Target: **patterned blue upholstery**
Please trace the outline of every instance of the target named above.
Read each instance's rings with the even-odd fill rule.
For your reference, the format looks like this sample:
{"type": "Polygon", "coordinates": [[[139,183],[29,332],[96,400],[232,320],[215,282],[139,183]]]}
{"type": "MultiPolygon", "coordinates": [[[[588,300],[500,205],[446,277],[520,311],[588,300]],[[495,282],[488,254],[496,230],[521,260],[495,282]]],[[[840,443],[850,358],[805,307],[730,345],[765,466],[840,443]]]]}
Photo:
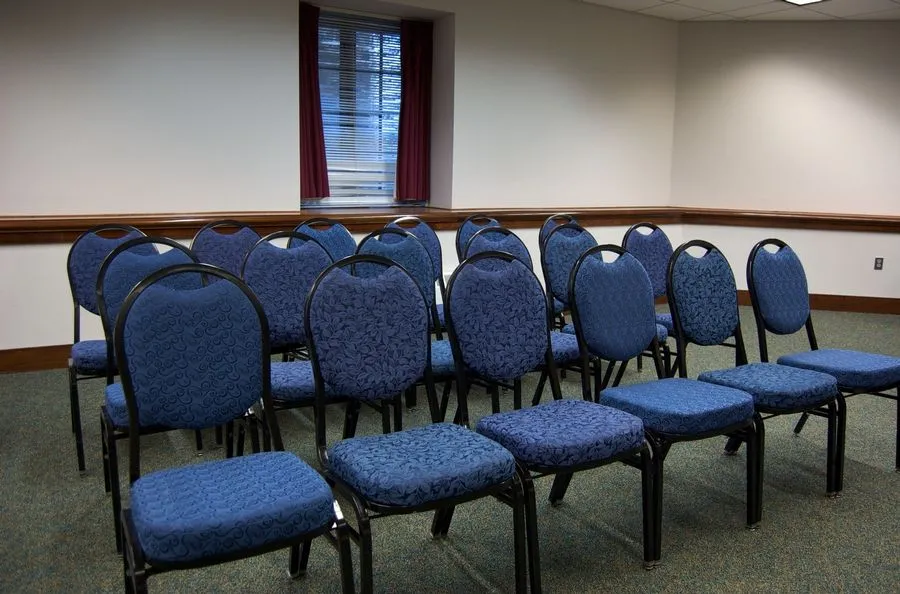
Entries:
{"type": "Polygon", "coordinates": [[[778,334],[791,334],[803,327],[809,316],[810,311],[807,280],[802,264],[797,256],[790,247],[785,246],[774,254],[763,248],[756,250],[752,267],[752,280],[759,309],[767,329],[778,334]]]}
{"type": "Polygon", "coordinates": [[[414,226],[410,227],[403,226],[394,222],[389,223],[386,227],[404,230],[413,235],[422,243],[428,252],[432,262],[435,282],[442,276],[442,250],[439,238],[435,232],[428,224],[423,221],[418,221],[414,226]]]}
{"type": "Polygon", "coordinates": [[[381,276],[365,278],[352,276],[342,268],[334,268],[320,281],[309,302],[309,323],[322,378],[333,390],[335,394],[363,400],[375,400],[392,397],[418,381],[424,375],[430,342],[428,313],[420,291],[413,279],[397,267],[383,269],[381,276]]]}
{"type": "Polygon", "coordinates": [[[643,267],[636,258],[627,252],[610,262],[603,261],[601,252],[594,252],[582,261],[577,273],[570,298],[574,298],[583,337],[589,352],[604,359],[615,361],[627,361],[637,356],[650,345],[659,328],[655,321],[654,301],[650,281],[643,267]]]}
{"type": "Polygon", "coordinates": [[[106,386],[105,389],[104,400],[108,415],[112,423],[113,427],[119,430],[124,430],[128,429],[129,423],[127,404],[122,384],[117,382],[106,386]]]}
{"type": "Polygon", "coordinates": [[[435,377],[441,377],[454,376],[455,372],[455,364],[449,340],[436,340],[431,342],[432,370],[435,377]]]}
{"type": "Polygon", "coordinates": [[[492,218],[485,219],[476,219],[484,222],[480,224],[471,219],[464,221],[457,231],[456,242],[456,249],[458,254],[461,254],[467,243],[472,236],[484,227],[499,227],[500,225],[498,221],[492,218]]]}
{"type": "MultiPolygon", "coordinates": [[[[334,262],[354,254],[357,248],[356,241],[347,229],[341,223],[334,223],[329,227],[325,228],[315,225],[311,226],[304,223],[295,228],[294,231],[310,236],[325,248],[334,262]]],[[[297,240],[291,237],[288,245],[293,248],[297,240]]]]}
{"type": "Polygon", "coordinates": [[[779,364],[822,372],[834,376],[840,387],[845,389],[872,390],[892,387],[900,385],[900,358],[880,354],[856,351],[829,349],[821,349],[795,353],[783,356],[778,359],[779,364]]]}
{"type": "MultiPolygon", "coordinates": [[[[312,404],[315,397],[315,386],[311,362],[307,360],[299,360],[287,362],[271,362],[271,395],[273,400],[283,402],[312,404]]],[[[326,395],[328,390],[326,386],[326,395]]]]}
{"type": "Polygon", "coordinates": [[[574,265],[580,256],[589,249],[598,244],[593,236],[585,230],[580,230],[566,228],[552,233],[548,238],[544,247],[543,264],[549,281],[548,294],[568,306],[568,286],[570,273],[574,265]]]}
{"type": "Polygon", "coordinates": [[[657,324],[663,326],[666,331],[666,336],[674,334],[674,324],[671,313],[665,312],[667,313],[656,313],[656,320],[657,324]]]}
{"type": "Polygon", "coordinates": [[[131,508],[137,539],[149,561],[159,563],[186,563],[259,548],[329,526],[335,521],[332,490],[320,475],[294,455],[286,452],[267,452],[159,471],[141,477],[131,486],[131,508]]]}
{"type": "Polygon", "coordinates": [[[467,249],[463,257],[467,258],[479,253],[490,251],[496,251],[508,253],[512,255],[526,266],[530,270],[534,269],[531,256],[524,242],[516,235],[511,233],[507,234],[499,232],[484,232],[473,236],[470,243],[464,245],[467,249]]]}
{"type": "Polygon", "coordinates": [[[573,323],[567,323],[560,331],[564,333],[569,334],[575,335],[576,331],[573,323]]]}
{"type": "Polygon", "coordinates": [[[557,365],[567,365],[580,359],[580,352],[577,337],[573,334],[556,331],[551,331],[550,337],[552,353],[554,360],[557,365]]]}
{"type": "Polygon", "coordinates": [[[837,382],[832,376],[803,369],[768,363],[753,363],[732,368],[700,373],[698,380],[746,391],[753,396],[757,406],[775,410],[793,410],[810,407],[824,402],[836,396],[838,391],[837,382]]]}
{"type": "MultiPolygon", "coordinates": [[[[369,237],[357,248],[357,253],[361,254],[382,256],[399,264],[410,274],[419,286],[429,308],[435,301],[435,285],[433,273],[433,265],[431,257],[420,241],[411,235],[403,236],[392,233],[387,233],[378,237],[369,237]]],[[[362,263],[357,265],[357,274],[363,277],[376,276],[381,273],[383,265],[362,263]]]]}
{"type": "Polygon", "coordinates": [[[548,468],[568,468],[602,461],[642,447],[644,439],[643,423],[638,417],[614,408],[581,400],[569,400],[563,399],[521,410],[494,414],[484,417],[477,423],[476,431],[496,441],[512,452],[515,457],[526,464],[548,468]]]}
{"type": "Polygon", "coordinates": [[[668,378],[645,383],[609,388],[601,392],[601,403],[629,412],[642,419],[646,428],[656,432],[678,435],[694,435],[713,432],[751,419],[754,413],[754,400],[749,393],[731,388],[684,378],[668,378]]]}
{"type": "Polygon", "coordinates": [[[554,217],[548,218],[543,224],[539,232],[539,245],[543,244],[549,234],[555,227],[568,223],[577,223],[577,220],[573,217],[565,215],[561,215],[559,216],[565,220],[558,220],[554,217]]]}
{"type": "MultiPolygon", "coordinates": [[[[108,255],[117,247],[127,241],[145,236],[142,232],[135,230],[126,233],[117,238],[106,238],[89,231],[79,237],[71,247],[67,265],[69,277],[75,300],[81,307],[94,314],[99,314],[97,299],[97,277],[102,264],[108,255]]],[[[154,244],[143,244],[134,248],[137,253],[148,255],[156,251],[154,244]]]]}
{"type": "Polygon", "coordinates": [[[667,235],[660,228],[655,228],[648,234],[644,234],[635,228],[628,234],[624,248],[642,263],[650,279],[654,297],[658,297],[666,294],[666,280],[669,260],[673,253],[673,248],[667,235]]]}
{"type": "MultiPolygon", "coordinates": [[[[263,362],[262,323],[253,304],[239,287],[229,282],[218,282],[202,288],[189,290],[174,289],[160,282],[144,288],[124,317],[124,337],[120,348],[126,357],[119,362],[130,378],[140,425],[198,429],[220,425],[240,416],[262,397],[264,367],[263,362]]],[[[199,278],[200,274],[190,273],[167,278],[189,277],[199,278]]]]}
{"type": "Polygon", "coordinates": [[[461,426],[445,423],[440,423],[394,433],[347,439],[335,444],[329,451],[329,471],[369,501],[383,505],[413,507],[478,492],[511,479],[515,472],[515,462],[512,454],[498,443],[461,426]]]}
{"type": "Polygon", "coordinates": [[[496,381],[511,380],[522,376],[544,362],[548,345],[546,298],[536,276],[518,260],[507,261],[491,258],[498,266],[490,271],[472,264],[458,269],[454,281],[448,289],[448,301],[455,333],[465,366],[481,376],[496,381]]]}
{"type": "MultiPolygon", "coordinates": [[[[192,242],[191,249],[202,263],[208,263],[224,269],[239,277],[242,264],[246,255],[260,238],[259,234],[250,227],[242,227],[232,233],[222,233],[214,227],[208,227],[198,233],[192,242]]],[[[210,281],[218,281],[219,277],[211,276],[210,281]]]]}
{"type": "Polygon", "coordinates": [[[107,372],[107,345],[105,340],[84,340],[72,345],[71,355],[76,372],[80,374],[90,375],[103,374],[107,372]]]}
{"type": "Polygon", "coordinates": [[[677,311],[686,339],[700,345],[720,345],[733,335],[739,322],[736,285],[730,266],[724,256],[717,249],[711,249],[701,257],[694,257],[686,251],[681,252],[675,261],[672,278],[673,292],[677,311]]]}
{"type": "Polygon", "coordinates": [[[558,314],[562,313],[566,309],[566,305],[560,301],[555,297],[553,297],[552,300],[553,313],[558,314]]]}
{"type": "Polygon", "coordinates": [[[286,249],[267,242],[259,243],[248,255],[243,272],[243,277],[263,306],[268,321],[271,349],[278,349],[305,344],[304,309],[307,295],[319,274],[331,263],[331,258],[322,246],[313,241],[309,241],[286,249]]]}
{"type": "MultiPolygon", "coordinates": [[[[146,253],[147,246],[152,246],[152,243],[145,243],[118,253],[108,265],[103,278],[98,285],[102,283],[103,300],[105,311],[103,315],[104,327],[112,329],[119,311],[130,291],[141,281],[152,273],[177,264],[191,263],[195,261],[190,255],[178,249],[172,249],[163,253],[146,253]]],[[[199,275],[178,275],[166,278],[165,283],[173,288],[179,289],[196,288],[202,283],[199,275]]]]}

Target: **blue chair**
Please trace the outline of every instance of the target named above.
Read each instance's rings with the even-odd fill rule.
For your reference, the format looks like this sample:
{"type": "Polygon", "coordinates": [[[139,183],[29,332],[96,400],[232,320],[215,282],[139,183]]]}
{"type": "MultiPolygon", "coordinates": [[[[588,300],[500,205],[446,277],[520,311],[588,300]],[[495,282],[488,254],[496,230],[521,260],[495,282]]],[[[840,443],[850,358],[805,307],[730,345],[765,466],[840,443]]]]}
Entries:
{"type": "MultiPolygon", "coordinates": [[[[663,230],[653,223],[643,222],[631,226],[626,232],[621,246],[638,259],[647,271],[653,290],[654,300],[666,296],[666,288],[668,263],[673,253],[673,247],[668,237],[663,230]]],[[[663,326],[667,335],[671,335],[675,332],[671,312],[656,313],[657,324],[663,326]]],[[[660,342],[664,347],[663,360],[666,365],[666,375],[674,375],[674,364],[671,360],[671,353],[667,350],[666,341],[662,338],[660,342]]],[[[638,358],[637,363],[639,371],[642,366],[642,358],[638,358]]]]}
{"type": "MultiPolygon", "coordinates": [[[[684,244],[674,251],[668,281],[670,305],[674,320],[679,351],[679,376],[687,377],[687,349],[689,344],[708,346],[725,344],[729,338],[734,341],[735,367],[704,372],[697,376],[699,380],[742,390],[751,394],[760,417],[757,429],[761,444],[764,440],[764,420],[774,416],[820,410],[828,419],[826,470],[826,493],[832,497],[840,493],[842,481],[840,474],[844,440],[845,408],[834,378],[827,374],[765,362],[749,364],[742,335],[734,276],[726,258],[716,247],[706,241],[694,240],[684,244]],[[703,251],[703,256],[694,257],[687,251],[693,249],[703,251]]],[[[726,445],[726,454],[735,454],[741,443],[732,437],[726,445]]]]}
{"type": "Polygon", "coordinates": [[[312,538],[326,534],[340,552],[342,592],[353,592],[352,562],[347,527],[325,478],[293,454],[284,451],[275,415],[264,415],[276,451],[141,473],[141,437],[145,426],[198,430],[222,425],[243,417],[250,407],[270,408],[268,334],[264,312],[248,287],[233,275],[211,266],[190,264],[170,267],[150,275],[133,290],[123,304],[115,328],[116,359],[120,362],[129,433],[130,506],[122,511],[125,591],[146,593],[148,577],[162,572],[208,566],[290,547],[289,575],[296,578],[305,574],[312,538]],[[193,277],[196,282],[184,284],[185,277],[193,277]],[[202,286],[213,276],[219,281],[202,286]]]}
{"type": "MultiPolygon", "coordinates": [[[[321,244],[328,252],[334,262],[354,254],[356,249],[356,242],[349,230],[337,220],[326,218],[311,218],[298,225],[293,231],[309,236],[321,244]]],[[[293,240],[288,242],[288,247],[293,247],[293,240]]]]}
{"type": "MultiPolygon", "coordinates": [[[[379,256],[358,255],[333,264],[318,278],[307,302],[305,313],[316,385],[316,437],[319,460],[339,494],[352,502],[357,521],[353,540],[359,545],[361,591],[368,594],[374,590],[371,520],[381,516],[435,510],[431,531],[436,539],[447,535],[456,504],[493,494],[513,507],[516,591],[525,592],[527,580],[523,493],[512,454],[495,442],[459,425],[440,423],[396,432],[346,439],[328,447],[325,416],[326,387],[358,403],[371,403],[400,394],[424,376],[430,382],[430,337],[427,304],[415,280],[396,263],[379,256]],[[380,275],[357,276],[360,266],[379,265],[383,267],[380,275]]],[[[354,414],[348,403],[347,415],[354,414]]]]}
{"type": "MultiPolygon", "coordinates": [[[[805,327],[810,347],[809,351],[786,354],[776,359],[779,364],[821,372],[834,376],[844,398],[859,394],[870,394],[897,401],[897,425],[895,443],[895,469],[900,472],[900,358],[880,354],[840,349],[819,349],[812,320],[806,276],[800,259],[786,243],[777,239],[766,239],[755,245],[749,256],[747,271],[747,281],[757,325],[761,360],[768,361],[767,333],[782,335],[792,334],[805,327]]],[[[801,431],[810,414],[822,416],[819,411],[807,411],[802,415],[795,428],[796,434],[801,431]]],[[[837,473],[840,478],[843,474],[843,451],[839,457],[841,467],[837,473]]]]}
{"type": "MultiPolygon", "coordinates": [[[[465,244],[462,254],[464,260],[479,253],[490,251],[506,252],[512,255],[526,266],[529,270],[533,270],[533,265],[531,255],[523,240],[510,229],[499,227],[484,227],[473,234],[465,244]]],[[[492,261],[488,259],[485,263],[492,261]]]]}
{"type": "MultiPolygon", "coordinates": [[[[190,248],[201,262],[217,266],[239,277],[244,259],[254,245],[260,240],[260,236],[250,225],[234,220],[217,220],[204,225],[193,237],[190,248]]],[[[210,281],[215,282],[219,277],[210,277],[210,281]]]]}
{"type": "Polygon", "coordinates": [[[563,309],[568,309],[568,287],[570,274],[575,263],[581,255],[589,249],[597,245],[595,238],[585,229],[576,223],[570,222],[555,226],[549,231],[544,241],[540,244],[541,250],[540,258],[542,271],[548,296],[562,304],[563,309]]]}
{"type": "Polygon", "coordinates": [[[110,252],[121,244],[144,235],[139,229],[129,225],[103,225],[90,228],[78,237],[72,245],[67,258],[67,272],[73,303],[73,341],[68,364],[68,373],[71,425],[75,440],[78,470],[82,473],[86,471],[78,383],[84,380],[101,378],[116,374],[116,369],[109,367],[105,340],[82,340],[80,331],[82,310],[99,315],[96,293],[97,277],[101,265],[110,252]]]}
{"type": "Polygon", "coordinates": [[[534,273],[508,253],[484,252],[466,259],[457,269],[448,285],[448,328],[457,358],[460,411],[458,419],[468,422],[468,392],[472,378],[497,383],[509,383],[542,364],[547,368],[555,400],[526,409],[488,415],[477,422],[476,431],[500,443],[515,455],[525,488],[532,591],[541,591],[539,548],[533,478],[555,476],[548,500],[555,506],[561,503],[574,473],[621,460],[641,468],[643,476],[645,561],[651,563],[652,528],[650,451],[645,441],[642,422],[633,415],[591,402],[562,399],[552,354],[549,331],[551,320],[546,294],[534,273]]]}
{"type": "MultiPolygon", "coordinates": [[[[104,261],[98,273],[96,289],[98,307],[106,339],[107,356],[112,369],[115,360],[114,333],[117,317],[129,293],[141,281],[156,271],[178,264],[198,263],[197,259],[189,249],[171,239],[159,237],[140,237],[128,241],[115,248],[104,261]],[[159,252],[159,247],[166,247],[169,251],[159,252]]],[[[114,374],[108,373],[104,401],[101,407],[101,433],[105,488],[110,493],[117,550],[121,550],[121,527],[120,520],[121,500],[118,465],[117,442],[128,437],[131,433],[128,418],[128,411],[122,384],[113,382],[114,374]]],[[[200,288],[200,284],[196,276],[176,276],[166,280],[173,288],[184,289],[200,288]]],[[[145,434],[158,432],[167,428],[153,427],[140,427],[145,434]]],[[[198,433],[198,450],[202,447],[198,433]]]]}
{"type": "Polygon", "coordinates": [[[440,328],[443,328],[443,309],[442,305],[445,292],[445,285],[443,275],[442,249],[440,239],[434,230],[422,219],[412,216],[404,216],[396,219],[385,226],[389,228],[398,228],[412,234],[421,242],[428,252],[432,262],[434,271],[434,281],[440,290],[441,303],[438,309],[441,324],[440,328]]]}
{"type": "MultiPolygon", "coordinates": [[[[747,466],[747,526],[754,529],[761,520],[761,449],[752,395],[739,390],[684,378],[669,378],[623,386],[617,385],[622,376],[621,370],[609,384],[602,384],[597,401],[635,415],[643,421],[646,438],[651,448],[654,478],[652,505],[655,529],[651,554],[654,560],[661,559],[664,461],[673,444],[723,435],[736,436],[748,443],[747,466]]],[[[609,363],[609,367],[601,382],[608,381],[617,362],[621,368],[630,360],[639,356],[650,343],[658,376],[664,375],[659,353],[654,301],[649,277],[638,260],[618,246],[602,245],[591,249],[578,258],[571,275],[569,298],[576,333],[585,358],[592,356],[609,363]],[[604,253],[616,258],[605,262],[604,253]]],[[[584,400],[591,400],[590,376],[585,373],[581,377],[584,400]]]]}
{"type": "Polygon", "coordinates": [[[455,244],[458,261],[460,262],[465,259],[462,251],[469,240],[476,232],[485,227],[500,227],[500,223],[495,219],[486,214],[478,213],[466,217],[459,226],[456,233],[455,244]]]}
{"type": "Polygon", "coordinates": [[[568,223],[577,223],[575,216],[567,213],[558,213],[547,218],[542,225],[539,231],[539,246],[543,244],[549,234],[555,227],[568,223]]]}

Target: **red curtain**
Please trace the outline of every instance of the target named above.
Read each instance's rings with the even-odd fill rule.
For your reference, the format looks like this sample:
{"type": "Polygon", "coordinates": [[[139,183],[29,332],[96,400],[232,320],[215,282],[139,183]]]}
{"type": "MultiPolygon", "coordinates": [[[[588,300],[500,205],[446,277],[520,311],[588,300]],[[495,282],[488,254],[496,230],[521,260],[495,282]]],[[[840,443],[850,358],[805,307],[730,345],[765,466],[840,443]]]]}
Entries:
{"type": "Polygon", "coordinates": [[[430,146],[433,38],[433,26],[431,22],[402,20],[401,25],[401,95],[396,182],[396,197],[399,202],[428,201],[430,192],[430,146]]]}
{"type": "Polygon", "coordinates": [[[318,26],[319,8],[305,3],[299,3],[299,56],[300,126],[300,192],[301,200],[309,198],[323,198],[329,196],[329,187],[320,94],[318,58],[318,26]]]}

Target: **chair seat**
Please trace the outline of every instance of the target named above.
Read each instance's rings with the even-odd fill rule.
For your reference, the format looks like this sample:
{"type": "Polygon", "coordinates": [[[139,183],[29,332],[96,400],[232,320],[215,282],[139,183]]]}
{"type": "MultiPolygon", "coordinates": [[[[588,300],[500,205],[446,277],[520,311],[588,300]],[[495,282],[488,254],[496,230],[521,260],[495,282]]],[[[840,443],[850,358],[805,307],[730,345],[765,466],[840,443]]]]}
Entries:
{"type": "Polygon", "coordinates": [[[493,414],[483,418],[477,423],[476,431],[505,446],[519,460],[526,464],[546,468],[564,468],[575,467],[609,459],[641,447],[644,441],[644,431],[641,419],[633,415],[615,408],[581,400],[567,400],[563,399],[520,410],[493,414]]]}
{"type": "Polygon", "coordinates": [[[128,409],[122,384],[117,382],[105,387],[105,404],[107,413],[115,429],[128,429],[129,423],[128,409]]]}
{"type": "Polygon", "coordinates": [[[311,362],[307,360],[286,362],[271,362],[271,397],[276,401],[295,403],[309,402],[311,404],[315,398],[315,385],[311,362]]]}
{"type": "Polygon", "coordinates": [[[256,549],[328,527],[335,520],[332,491],[322,476],[290,452],[267,452],[160,471],[142,476],[131,486],[131,509],[137,537],[148,560],[160,563],[184,563],[256,549]]]}
{"type": "Polygon", "coordinates": [[[447,499],[473,494],[511,479],[515,473],[515,461],[512,454],[498,443],[461,426],[445,423],[441,423],[404,431],[343,440],[332,447],[329,454],[329,471],[370,502],[390,506],[415,507],[447,499]]]}
{"type": "Polygon", "coordinates": [[[837,381],[830,375],[793,367],[769,363],[752,363],[733,368],[706,372],[699,375],[698,380],[746,391],[752,395],[757,406],[767,409],[795,410],[815,406],[835,397],[838,392],[837,381]]]}
{"type": "Polygon", "coordinates": [[[84,340],[76,343],[72,346],[71,355],[74,367],[77,373],[85,375],[101,375],[107,373],[107,346],[105,340],[84,340]]]}
{"type": "Polygon", "coordinates": [[[579,360],[580,356],[580,352],[577,338],[574,334],[557,331],[551,331],[550,335],[552,352],[554,360],[557,365],[567,365],[579,360]]]}
{"type": "Polygon", "coordinates": [[[796,353],[783,356],[778,359],[779,364],[822,372],[834,376],[841,388],[852,390],[874,390],[893,387],[900,384],[900,358],[880,354],[856,351],[831,349],[821,349],[796,353]]]}
{"type": "Polygon", "coordinates": [[[674,334],[674,324],[671,313],[656,313],[656,323],[664,327],[669,335],[674,334]]]}
{"type": "Polygon", "coordinates": [[[686,436],[713,432],[750,420],[754,413],[754,398],[747,392],[724,386],[683,378],[669,378],[640,384],[609,388],[601,392],[601,403],[629,412],[642,419],[646,428],[661,433],[686,436]]]}
{"type": "Polygon", "coordinates": [[[432,372],[435,377],[442,377],[453,376],[455,373],[455,364],[449,339],[431,341],[431,352],[432,372]]]}

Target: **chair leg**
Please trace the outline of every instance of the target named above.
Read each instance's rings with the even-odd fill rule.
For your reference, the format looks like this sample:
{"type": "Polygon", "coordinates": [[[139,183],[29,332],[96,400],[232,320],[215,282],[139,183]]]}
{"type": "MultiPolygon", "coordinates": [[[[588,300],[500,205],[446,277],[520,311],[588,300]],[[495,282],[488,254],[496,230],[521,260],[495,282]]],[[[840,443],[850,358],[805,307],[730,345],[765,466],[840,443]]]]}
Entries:
{"type": "Polygon", "coordinates": [[[794,429],[794,433],[798,435],[801,432],[809,417],[809,413],[803,412],[801,417],[796,424],[794,429]]]}
{"type": "Polygon", "coordinates": [[[639,373],[643,371],[643,353],[639,355],[638,355],[636,359],[637,359],[637,370],[639,373]]]}
{"type": "Polygon", "coordinates": [[[531,592],[541,592],[540,548],[536,512],[536,499],[532,477],[527,469],[517,463],[516,471],[523,486],[524,498],[526,539],[528,559],[528,566],[531,592]]]}
{"type": "Polygon", "coordinates": [[[382,428],[383,434],[387,434],[391,433],[391,401],[387,400],[382,400],[379,404],[379,408],[381,413],[382,421],[382,428]]]}
{"type": "Polygon", "coordinates": [[[573,472],[560,472],[555,475],[551,488],[549,496],[549,501],[552,506],[557,507],[561,504],[568,487],[573,476],[573,472]]]}
{"type": "MultiPolygon", "coordinates": [[[[226,449],[225,456],[226,458],[230,458],[234,456],[235,452],[234,424],[233,420],[226,423],[225,434],[226,449]]],[[[199,434],[199,430],[197,433],[199,434]]]]}
{"type": "Polygon", "coordinates": [[[405,393],[406,406],[409,410],[417,406],[417,395],[416,386],[412,386],[407,389],[405,393]]]}
{"type": "Polygon", "coordinates": [[[514,379],[513,396],[514,401],[513,406],[514,410],[520,410],[522,407],[522,391],[521,378],[514,379]]]}
{"type": "Polygon", "coordinates": [[[202,434],[200,430],[195,430],[195,440],[196,450],[199,452],[203,450],[203,441],[202,434]]]}
{"type": "Polygon", "coordinates": [[[80,406],[77,382],[77,374],[70,360],[69,369],[70,411],[72,431],[75,437],[76,453],[78,469],[80,473],[85,473],[86,469],[83,440],[83,434],[80,415],[80,406]]]}
{"type": "Polygon", "coordinates": [[[755,413],[752,427],[747,432],[747,528],[753,530],[757,529],[761,520],[762,510],[762,491],[764,467],[765,430],[763,421],[759,413],[755,413]]]}
{"type": "Polygon", "coordinates": [[[133,594],[147,594],[147,577],[145,565],[142,552],[137,549],[132,542],[130,523],[124,512],[122,520],[123,532],[121,547],[123,552],[122,556],[124,580],[124,589],[126,593],[133,594]]]}
{"type": "Polygon", "coordinates": [[[114,524],[114,532],[117,554],[122,552],[121,498],[120,483],[118,468],[117,445],[118,438],[114,430],[109,422],[104,420],[107,425],[106,432],[108,439],[107,447],[109,458],[109,470],[111,501],[114,524]]]}
{"type": "Polygon", "coordinates": [[[217,425],[215,428],[215,443],[219,446],[223,445],[223,430],[221,425],[217,425]]]}
{"type": "MultiPolygon", "coordinates": [[[[900,386],[898,386],[896,390],[896,417],[895,454],[895,471],[900,473],[900,386]]],[[[843,456],[841,459],[843,464],[843,456]]]]}
{"type": "Polygon", "coordinates": [[[344,439],[355,437],[361,403],[357,400],[351,400],[346,403],[343,436],[344,439]]]}
{"type": "Polygon", "coordinates": [[[439,418],[442,423],[446,418],[447,410],[449,405],[449,401],[452,381],[445,381],[443,387],[439,409],[439,418]]]}
{"type": "Polygon", "coordinates": [[[109,455],[108,442],[110,438],[106,433],[106,425],[103,420],[105,412],[102,408],[101,411],[100,431],[101,435],[102,460],[105,492],[110,493],[111,489],[111,485],[109,469],[109,455]]]}
{"type": "Polygon", "coordinates": [[[451,505],[446,507],[440,508],[436,510],[432,521],[432,526],[431,530],[433,538],[443,538],[447,536],[449,529],[455,510],[455,506],[451,505]]]}
{"type": "Polygon", "coordinates": [[[643,553],[645,569],[654,569],[659,563],[659,552],[656,547],[656,535],[658,531],[657,520],[654,511],[654,470],[649,448],[646,444],[640,454],[641,462],[642,510],[643,553]]]}
{"type": "Polygon", "coordinates": [[[838,469],[837,458],[838,421],[837,419],[838,411],[835,401],[830,401],[827,406],[828,411],[827,422],[827,433],[826,478],[826,497],[836,497],[838,494],[836,490],[836,474],[838,469]]]}
{"type": "Polygon", "coordinates": [[[741,439],[737,437],[729,437],[726,442],[724,453],[725,455],[732,456],[736,455],[738,452],[742,443],[741,439]]]}
{"type": "Polygon", "coordinates": [[[492,384],[487,389],[491,399],[492,411],[493,415],[500,412],[499,392],[499,388],[496,384],[492,384]]]}
{"type": "MultiPolygon", "coordinates": [[[[527,592],[528,582],[527,569],[528,565],[526,543],[526,523],[525,518],[526,514],[524,500],[524,488],[517,474],[512,487],[512,497],[514,520],[515,577],[517,594],[527,592]]],[[[532,591],[539,593],[540,589],[532,591]]]]}
{"type": "MultiPolygon", "coordinates": [[[[836,404],[838,408],[838,437],[837,441],[838,449],[836,460],[837,465],[836,476],[836,491],[840,493],[843,489],[844,466],[845,458],[846,426],[847,414],[847,403],[843,394],[839,393],[836,399],[836,404]]],[[[898,401],[898,427],[900,427],[900,401],[898,401]]]]}
{"type": "Polygon", "coordinates": [[[664,459],[668,450],[668,445],[654,440],[648,440],[650,444],[652,453],[651,464],[652,476],[651,480],[652,486],[652,495],[650,504],[652,511],[652,524],[655,529],[652,540],[652,557],[658,564],[661,559],[661,553],[663,498],[664,459]]]}
{"type": "Polygon", "coordinates": [[[341,586],[342,594],[355,594],[355,588],[352,564],[352,555],[350,545],[349,529],[345,522],[341,517],[338,521],[335,531],[335,545],[338,551],[341,575],[341,586]]]}
{"type": "Polygon", "coordinates": [[[532,406],[537,406],[540,402],[543,392],[548,376],[546,369],[541,371],[540,377],[532,399],[532,406]]]}
{"type": "MultiPolygon", "coordinates": [[[[403,427],[403,399],[401,394],[398,394],[393,401],[394,425],[393,431],[402,431],[403,427]]],[[[411,389],[415,392],[415,386],[411,389]]]]}
{"type": "Polygon", "coordinates": [[[291,545],[290,550],[289,566],[288,575],[293,579],[298,579],[306,574],[309,558],[311,546],[311,539],[306,539],[302,543],[291,545]]]}

